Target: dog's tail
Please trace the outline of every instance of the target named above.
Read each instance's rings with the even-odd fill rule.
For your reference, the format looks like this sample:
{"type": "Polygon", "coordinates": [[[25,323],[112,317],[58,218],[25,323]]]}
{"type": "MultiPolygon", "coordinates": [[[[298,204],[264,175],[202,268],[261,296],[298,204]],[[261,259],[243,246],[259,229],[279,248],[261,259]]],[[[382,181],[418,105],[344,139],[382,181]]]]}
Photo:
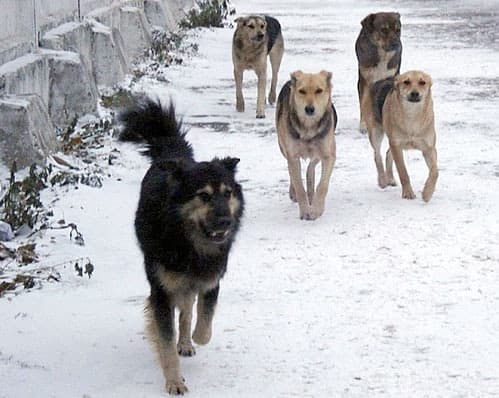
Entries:
{"type": "Polygon", "coordinates": [[[153,161],[162,160],[186,159],[193,160],[193,151],[191,146],[186,140],[181,121],[176,117],[174,104],[171,101],[168,107],[164,107],[159,100],[155,101],[148,97],[135,98],[133,105],[119,115],[119,119],[122,124],[122,130],[118,138],[123,141],[140,142],[145,141],[147,145],[144,154],[150,157],[153,161]]]}

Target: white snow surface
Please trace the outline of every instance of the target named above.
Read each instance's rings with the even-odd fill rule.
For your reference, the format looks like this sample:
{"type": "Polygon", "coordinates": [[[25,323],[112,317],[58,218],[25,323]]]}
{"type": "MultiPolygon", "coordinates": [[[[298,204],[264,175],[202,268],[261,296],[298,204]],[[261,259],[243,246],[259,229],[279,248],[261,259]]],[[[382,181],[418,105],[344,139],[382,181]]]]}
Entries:
{"type": "MultiPolygon", "coordinates": [[[[256,78],[251,71],[245,74],[246,113],[236,113],[231,56],[232,29],[205,29],[198,32],[199,53],[182,65],[169,68],[170,84],[144,79],[141,89],[166,101],[172,97],[190,130],[188,137],[199,161],[227,155],[241,158],[238,174],[247,201],[244,222],[230,256],[228,272],[222,282],[212,341],[207,346],[197,347],[197,356],[180,360],[190,397],[499,397],[499,162],[498,75],[499,55],[497,43],[469,42],[467,17],[454,12],[463,2],[436,2],[279,1],[247,0],[236,3],[238,14],[263,13],[276,16],[282,24],[286,49],[279,77],[279,89],[296,68],[313,73],[325,69],[333,72],[333,97],[338,112],[337,159],[323,216],[314,222],[298,220],[298,206],[289,200],[287,165],[278,148],[272,106],[266,106],[267,119],[255,120],[256,78]],[[432,74],[440,175],[432,202],[424,204],[420,193],[428,171],[420,153],[411,151],[406,158],[417,200],[402,200],[400,186],[379,190],[372,153],[367,137],[358,132],[357,65],[353,46],[363,17],[370,12],[395,9],[402,14],[403,70],[420,69],[432,74]]],[[[77,224],[87,243],[82,247],[70,243],[66,231],[49,231],[42,240],[43,264],[52,265],[83,256],[89,256],[96,267],[92,279],[75,277],[71,269],[62,269],[62,283],[45,284],[43,288],[0,299],[0,398],[48,397],[115,398],[165,397],[164,380],[153,351],[145,338],[143,308],[149,290],[132,225],[141,181],[149,162],[133,146],[116,143],[122,154],[101,189],[82,186],[66,190],[53,205],[54,215],[77,224]]],[[[497,2],[483,5],[498,13],[497,2]]]]}

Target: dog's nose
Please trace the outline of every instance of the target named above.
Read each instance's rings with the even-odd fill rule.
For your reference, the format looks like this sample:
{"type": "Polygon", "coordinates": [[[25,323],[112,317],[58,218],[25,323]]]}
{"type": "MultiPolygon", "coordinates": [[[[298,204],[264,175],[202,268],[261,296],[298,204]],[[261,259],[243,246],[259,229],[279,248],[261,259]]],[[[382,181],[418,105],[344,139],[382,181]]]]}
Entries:
{"type": "Polygon", "coordinates": [[[231,225],[232,221],[231,217],[221,217],[217,219],[216,225],[216,229],[221,230],[227,230],[231,225]]]}
{"type": "Polygon", "coordinates": [[[418,92],[416,91],[412,91],[409,96],[411,100],[418,100],[420,96],[418,92]]]}
{"type": "Polygon", "coordinates": [[[264,37],[264,34],[263,33],[259,33],[257,36],[257,38],[260,42],[264,37]]]}
{"type": "Polygon", "coordinates": [[[305,107],[305,113],[308,115],[313,115],[315,111],[315,110],[314,106],[310,105],[309,105],[305,107]]]}

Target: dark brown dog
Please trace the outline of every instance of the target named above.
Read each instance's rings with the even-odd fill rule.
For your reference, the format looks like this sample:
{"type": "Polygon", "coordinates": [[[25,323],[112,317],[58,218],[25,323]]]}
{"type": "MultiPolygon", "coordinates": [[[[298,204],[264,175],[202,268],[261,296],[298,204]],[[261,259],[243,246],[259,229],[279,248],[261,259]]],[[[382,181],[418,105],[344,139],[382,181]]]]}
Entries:
{"type": "Polygon", "coordinates": [[[358,89],[360,109],[360,131],[364,133],[367,129],[367,119],[372,117],[373,101],[371,87],[377,81],[396,76],[399,74],[401,61],[402,47],[400,39],[401,26],[399,13],[389,12],[382,12],[380,13],[370,14],[361,21],[362,28],[356,42],[355,46],[358,63],[358,70],[359,74],[358,83],[358,89]]]}
{"type": "Polygon", "coordinates": [[[276,99],[276,88],[278,73],[284,50],[284,46],[280,23],[274,18],[267,16],[254,16],[240,17],[236,19],[237,27],[233,37],[232,50],[232,56],[234,68],[234,75],[236,87],[236,108],[238,112],[243,112],[245,107],[242,89],[243,76],[244,70],[251,69],[255,71],[258,79],[257,103],[256,118],[265,118],[265,97],[267,73],[267,55],[270,59],[272,74],[271,86],[268,98],[270,104],[274,104],[276,99]]]}

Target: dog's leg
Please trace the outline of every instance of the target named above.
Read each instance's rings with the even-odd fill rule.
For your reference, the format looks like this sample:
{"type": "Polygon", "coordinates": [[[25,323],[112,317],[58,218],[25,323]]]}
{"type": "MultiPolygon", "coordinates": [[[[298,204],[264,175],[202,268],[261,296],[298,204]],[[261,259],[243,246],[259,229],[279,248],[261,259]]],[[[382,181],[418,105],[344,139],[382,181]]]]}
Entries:
{"type": "Polygon", "coordinates": [[[245,106],[242,88],[244,70],[241,68],[234,67],[234,76],[236,88],[236,110],[239,112],[244,112],[245,106]]]}
{"type": "Polygon", "coordinates": [[[369,136],[370,142],[374,152],[374,158],[378,176],[378,184],[381,188],[385,188],[388,184],[384,169],[383,162],[381,154],[381,146],[383,138],[384,133],[383,133],[382,129],[377,126],[369,129],[369,136]]]}
{"type": "Polygon", "coordinates": [[[309,203],[313,203],[314,194],[315,190],[315,168],[319,161],[319,159],[312,159],[309,164],[307,168],[306,176],[307,188],[307,194],[309,202],[309,203]]]}
{"type": "Polygon", "coordinates": [[[325,199],[327,194],[331,176],[334,167],[335,161],[335,156],[329,156],[322,159],[322,165],[321,178],[317,187],[316,193],[313,200],[312,205],[312,216],[314,220],[323,214],[324,210],[325,199]]]}
{"type": "Polygon", "coordinates": [[[295,189],[291,181],[290,180],[289,191],[289,195],[290,199],[294,202],[297,202],[296,193],[295,189]]]}
{"type": "Polygon", "coordinates": [[[265,103],[266,81],[266,61],[263,66],[255,70],[257,77],[258,82],[257,101],[256,118],[265,118],[265,103]]]}
{"type": "Polygon", "coordinates": [[[429,174],[424,186],[422,197],[425,202],[429,202],[434,192],[439,173],[437,166],[437,153],[434,147],[426,151],[423,151],[423,155],[427,165],[429,169],[429,174]]]}
{"type": "Polygon", "coordinates": [[[413,199],[416,197],[413,191],[410,183],[410,179],[405,166],[403,154],[403,150],[398,146],[390,145],[391,152],[394,161],[396,165],[402,187],[402,197],[406,199],[413,199]]]}
{"type": "Polygon", "coordinates": [[[360,118],[359,131],[363,134],[367,133],[368,129],[367,127],[366,116],[363,110],[367,107],[371,106],[369,98],[365,98],[368,94],[368,90],[364,89],[367,84],[365,80],[361,75],[359,70],[358,85],[357,83],[359,100],[360,114],[360,118]]]}
{"type": "Polygon", "coordinates": [[[283,46],[282,42],[280,43],[275,43],[274,48],[270,51],[269,55],[272,73],[271,84],[270,90],[268,98],[269,104],[274,104],[276,100],[276,88],[278,77],[278,73],[280,66],[283,54],[283,46]]]}
{"type": "Polygon", "coordinates": [[[167,392],[174,395],[183,394],[188,391],[180,371],[179,359],[175,342],[174,313],[174,306],[170,297],[160,287],[152,288],[147,309],[147,329],[149,337],[156,349],[166,382],[166,388],[167,392]]]}
{"type": "Polygon", "coordinates": [[[202,345],[207,344],[211,338],[212,332],[212,322],[218,297],[219,289],[219,285],[213,289],[204,293],[200,293],[198,297],[197,310],[197,320],[194,332],[192,337],[195,343],[202,345]]]}
{"type": "Polygon", "coordinates": [[[178,341],[177,346],[178,353],[182,356],[191,356],[195,355],[195,350],[192,344],[191,336],[192,309],[194,302],[195,298],[195,294],[187,294],[180,300],[178,304],[180,309],[179,320],[179,337],[178,341]]]}
{"type": "Polygon", "coordinates": [[[386,180],[387,184],[391,186],[395,186],[397,185],[393,174],[393,156],[392,156],[390,148],[389,147],[386,153],[386,180]]]}
{"type": "Polygon", "coordinates": [[[311,210],[310,205],[308,201],[307,195],[304,189],[303,184],[301,173],[301,165],[299,157],[287,157],[288,165],[288,169],[290,177],[290,182],[294,188],[296,199],[299,205],[300,219],[311,220],[311,210]]]}

